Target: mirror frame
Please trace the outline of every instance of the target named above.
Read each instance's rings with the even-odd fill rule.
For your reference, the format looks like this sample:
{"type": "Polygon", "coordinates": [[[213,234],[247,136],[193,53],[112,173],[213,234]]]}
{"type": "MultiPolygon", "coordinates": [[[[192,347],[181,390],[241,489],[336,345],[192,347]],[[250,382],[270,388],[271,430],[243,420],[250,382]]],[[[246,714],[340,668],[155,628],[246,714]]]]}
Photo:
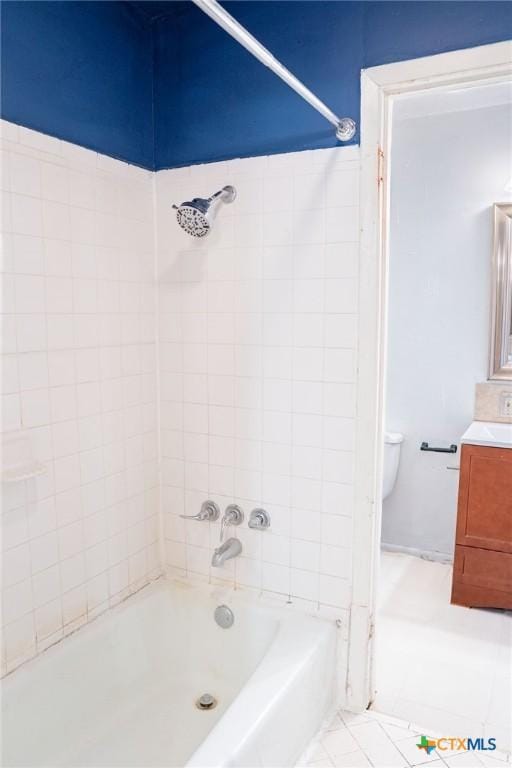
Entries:
{"type": "Polygon", "coordinates": [[[512,203],[495,203],[494,208],[494,232],[492,258],[492,290],[490,355],[489,380],[512,380],[512,361],[509,348],[512,322],[512,203]]]}

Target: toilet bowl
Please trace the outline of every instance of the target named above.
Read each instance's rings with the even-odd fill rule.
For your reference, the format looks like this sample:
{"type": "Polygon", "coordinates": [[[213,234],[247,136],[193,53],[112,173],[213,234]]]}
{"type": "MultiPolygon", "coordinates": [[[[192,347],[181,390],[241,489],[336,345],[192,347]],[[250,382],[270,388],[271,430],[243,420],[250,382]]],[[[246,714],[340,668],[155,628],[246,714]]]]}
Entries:
{"type": "Polygon", "coordinates": [[[400,448],[403,441],[403,436],[401,433],[389,432],[384,432],[384,452],[383,473],[382,496],[383,501],[392,491],[395,484],[398,470],[400,457],[400,448]]]}

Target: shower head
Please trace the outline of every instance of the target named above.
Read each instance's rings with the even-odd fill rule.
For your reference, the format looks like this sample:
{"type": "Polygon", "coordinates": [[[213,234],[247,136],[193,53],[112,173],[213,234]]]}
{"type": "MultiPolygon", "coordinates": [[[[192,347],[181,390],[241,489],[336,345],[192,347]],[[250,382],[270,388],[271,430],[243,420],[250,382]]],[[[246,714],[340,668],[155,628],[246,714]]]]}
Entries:
{"type": "Polygon", "coordinates": [[[174,205],[172,207],[177,210],[177,221],[184,231],[195,237],[203,237],[209,234],[220,203],[232,203],[236,196],[236,189],[232,186],[226,186],[222,189],[206,199],[202,198],[194,198],[190,201],[185,201],[178,206],[174,205]]]}

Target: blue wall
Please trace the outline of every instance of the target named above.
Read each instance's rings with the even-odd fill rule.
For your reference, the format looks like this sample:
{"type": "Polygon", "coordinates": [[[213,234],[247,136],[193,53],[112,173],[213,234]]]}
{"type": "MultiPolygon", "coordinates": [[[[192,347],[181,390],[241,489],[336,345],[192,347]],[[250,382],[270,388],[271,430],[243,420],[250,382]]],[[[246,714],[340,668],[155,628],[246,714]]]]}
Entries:
{"type": "Polygon", "coordinates": [[[122,2],[38,2],[10,0],[2,3],[2,56],[2,118],[146,167],[154,167],[154,146],[152,108],[152,59],[151,28],[135,9],[122,2]]]}
{"type": "MultiPolygon", "coordinates": [[[[6,119],[149,168],[166,168],[230,158],[335,146],[334,132],[328,123],[190,2],[102,2],[9,0],[2,3],[2,116],[6,119]]],[[[257,0],[249,2],[226,2],[226,8],[336,112],[359,120],[359,72],[364,67],[512,38],[512,2],[373,2],[257,0]]]]}
{"type": "MultiPolygon", "coordinates": [[[[184,8],[177,18],[160,18],[155,25],[155,109],[156,168],[164,168],[230,158],[334,146],[336,142],[333,131],[328,123],[195,7],[185,3],[174,3],[184,8]]],[[[512,38],[512,2],[298,2],[276,1],[272,2],[226,2],[225,7],[339,115],[350,115],[359,123],[359,75],[361,68],[512,38]]]]}

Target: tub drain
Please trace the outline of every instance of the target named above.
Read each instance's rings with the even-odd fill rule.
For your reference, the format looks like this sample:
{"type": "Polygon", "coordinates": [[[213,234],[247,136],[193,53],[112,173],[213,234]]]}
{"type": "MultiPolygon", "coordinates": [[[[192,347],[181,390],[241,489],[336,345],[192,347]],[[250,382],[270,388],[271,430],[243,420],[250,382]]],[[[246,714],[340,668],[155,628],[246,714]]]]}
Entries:
{"type": "Polygon", "coordinates": [[[210,693],[205,693],[199,697],[196,702],[196,707],[201,710],[208,710],[213,709],[217,705],[217,701],[210,693]]]}

